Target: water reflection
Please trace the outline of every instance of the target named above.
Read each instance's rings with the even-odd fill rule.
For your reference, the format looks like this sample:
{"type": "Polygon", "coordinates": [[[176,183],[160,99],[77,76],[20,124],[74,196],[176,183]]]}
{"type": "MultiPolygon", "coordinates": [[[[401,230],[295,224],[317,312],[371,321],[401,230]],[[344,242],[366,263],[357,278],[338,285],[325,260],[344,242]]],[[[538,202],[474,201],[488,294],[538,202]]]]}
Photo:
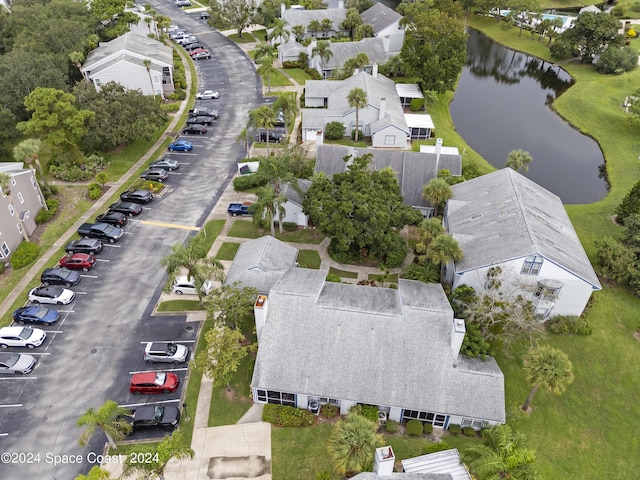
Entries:
{"type": "Polygon", "coordinates": [[[572,78],[558,66],[501,46],[480,32],[471,29],[467,47],[467,58],[451,108],[451,112],[456,129],[470,145],[496,167],[502,168],[510,151],[517,148],[531,152],[534,161],[525,175],[560,196],[565,203],[589,203],[603,198],[607,192],[606,177],[602,175],[603,156],[596,142],[573,129],[549,108],[554,99],[572,85],[572,78]]]}

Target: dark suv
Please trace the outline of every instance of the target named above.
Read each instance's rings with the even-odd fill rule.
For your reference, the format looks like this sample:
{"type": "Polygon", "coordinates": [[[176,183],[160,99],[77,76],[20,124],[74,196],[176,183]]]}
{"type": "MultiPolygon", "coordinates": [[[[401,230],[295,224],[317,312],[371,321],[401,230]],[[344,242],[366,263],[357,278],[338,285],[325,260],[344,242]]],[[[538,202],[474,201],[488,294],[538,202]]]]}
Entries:
{"type": "Polygon", "coordinates": [[[150,191],[146,190],[131,190],[124,192],[120,195],[120,199],[125,202],[132,202],[136,203],[145,204],[149,203],[153,200],[154,196],[150,191]]]}
{"type": "Polygon", "coordinates": [[[44,286],[53,285],[63,285],[69,287],[78,284],[80,280],[80,273],[77,271],[73,271],[66,268],[58,267],[50,268],[44,270],[41,276],[41,281],[44,286]]]}
{"type": "Polygon", "coordinates": [[[127,416],[127,420],[131,423],[134,430],[141,428],[156,427],[166,428],[172,430],[178,426],[180,418],[180,412],[178,407],[170,405],[145,405],[137,408],[131,416],[127,416]]]}
{"type": "Polygon", "coordinates": [[[146,180],[150,180],[160,182],[164,182],[168,177],[168,173],[163,169],[152,168],[143,172],[140,177],[146,180]]]}

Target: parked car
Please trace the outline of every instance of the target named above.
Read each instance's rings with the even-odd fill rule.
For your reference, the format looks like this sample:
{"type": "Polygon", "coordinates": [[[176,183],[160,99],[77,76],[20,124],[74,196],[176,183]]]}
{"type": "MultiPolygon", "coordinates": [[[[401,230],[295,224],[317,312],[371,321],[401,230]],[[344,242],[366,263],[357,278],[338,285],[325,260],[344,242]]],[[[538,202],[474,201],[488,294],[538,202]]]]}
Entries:
{"type": "Polygon", "coordinates": [[[277,132],[273,130],[268,130],[260,129],[255,136],[256,141],[262,143],[266,143],[268,138],[268,143],[278,143],[282,142],[286,138],[286,134],[282,132],[277,132]]]}
{"type": "Polygon", "coordinates": [[[175,4],[177,4],[175,5],[181,8],[188,7],[189,7],[192,5],[190,1],[188,0],[177,0],[175,4]]]}
{"type": "Polygon", "coordinates": [[[201,12],[200,15],[200,19],[203,20],[208,20],[210,18],[210,14],[206,12],[201,12]]]}
{"type": "MultiPolygon", "coordinates": [[[[77,231],[80,236],[87,238],[96,238],[113,243],[121,239],[125,232],[121,228],[103,223],[85,223],[80,226],[77,231]]],[[[112,210],[111,206],[109,210],[112,210]]]]}
{"type": "Polygon", "coordinates": [[[111,204],[108,210],[110,212],[118,212],[126,215],[130,217],[138,215],[142,212],[142,207],[139,203],[118,201],[117,203],[111,204]]]}
{"type": "Polygon", "coordinates": [[[120,199],[125,202],[131,202],[143,204],[147,204],[151,202],[154,198],[152,192],[145,190],[131,190],[124,192],[120,195],[120,199]]]}
{"type": "Polygon", "coordinates": [[[41,275],[40,279],[43,286],[54,285],[62,285],[69,287],[78,284],[81,278],[79,273],[77,271],[73,271],[67,268],[59,267],[55,267],[46,269],[45,269],[41,275]]]}
{"type": "Polygon", "coordinates": [[[155,181],[160,182],[164,182],[168,178],[168,174],[166,170],[162,169],[151,168],[145,171],[140,174],[140,178],[147,180],[155,181]]]}
{"type": "Polygon", "coordinates": [[[75,295],[73,291],[57,286],[42,286],[31,289],[28,296],[30,302],[38,303],[65,305],[70,303],[75,299],[75,295]]]}
{"type": "Polygon", "coordinates": [[[189,125],[197,124],[204,125],[210,125],[214,122],[214,117],[201,115],[202,116],[191,116],[186,120],[186,124],[189,125]]]}
{"type": "Polygon", "coordinates": [[[29,324],[33,324],[47,326],[53,325],[59,321],[60,314],[57,310],[39,306],[28,306],[19,308],[13,312],[13,321],[20,325],[29,324]]]}
{"type": "Polygon", "coordinates": [[[207,116],[212,117],[215,119],[219,118],[218,117],[218,110],[210,108],[205,108],[199,107],[201,108],[192,109],[188,112],[190,117],[199,116],[207,116]]]}
{"type": "Polygon", "coordinates": [[[65,249],[68,253],[87,253],[95,255],[101,253],[103,249],[103,245],[101,241],[97,239],[89,238],[70,241],[66,246],[65,249]]]}
{"type": "Polygon", "coordinates": [[[168,146],[168,150],[171,151],[191,151],[193,148],[192,143],[188,141],[184,140],[179,140],[177,141],[172,143],[168,146]]]}
{"type": "Polygon", "coordinates": [[[147,343],[144,352],[144,360],[148,363],[170,363],[179,364],[185,362],[189,354],[189,349],[184,345],[171,342],[165,343],[161,342],[147,343]]]}
{"type": "Polygon", "coordinates": [[[187,44],[197,42],[198,40],[196,36],[188,34],[186,34],[181,38],[177,39],[176,41],[179,45],[183,46],[187,44]]]}
{"type": "Polygon", "coordinates": [[[205,90],[196,94],[196,99],[199,100],[205,100],[218,99],[219,97],[219,92],[211,90],[205,90]]]}
{"type": "MultiPolygon", "coordinates": [[[[180,276],[174,281],[173,286],[173,293],[180,295],[184,294],[188,294],[197,295],[197,289],[194,282],[192,278],[188,278],[187,276],[180,276]]],[[[209,294],[212,290],[214,286],[212,280],[206,280],[203,285],[201,289],[202,293],[205,295],[209,294]]]]}
{"type": "Polygon", "coordinates": [[[177,170],[179,167],[179,161],[175,159],[167,158],[165,157],[154,162],[149,165],[149,168],[161,168],[170,171],[177,170]]]}
{"type": "Polygon", "coordinates": [[[189,55],[193,56],[192,57],[198,53],[204,53],[202,52],[209,53],[209,52],[207,49],[203,48],[197,48],[197,49],[190,51],[189,50],[189,55]]]}
{"type": "Polygon", "coordinates": [[[185,50],[190,51],[191,51],[195,50],[199,48],[203,48],[204,46],[200,43],[196,41],[196,42],[189,43],[184,45],[185,50]]]}
{"type": "Polygon", "coordinates": [[[134,430],[151,427],[159,427],[172,430],[178,426],[180,418],[180,411],[178,407],[171,405],[144,405],[137,408],[127,419],[131,424],[134,430]]]}
{"type": "Polygon", "coordinates": [[[46,338],[46,334],[43,330],[36,328],[18,326],[18,327],[11,326],[0,328],[0,348],[17,347],[26,347],[32,349],[41,346],[44,342],[46,338]]]}
{"type": "Polygon", "coordinates": [[[202,51],[204,52],[199,52],[191,56],[193,60],[199,60],[206,59],[210,59],[211,57],[210,53],[207,51],[202,51]]]}
{"type": "Polygon", "coordinates": [[[33,370],[36,364],[36,359],[32,355],[9,352],[0,352],[0,373],[23,374],[28,374],[33,370]]]}
{"type": "Polygon", "coordinates": [[[101,223],[106,223],[115,226],[119,227],[123,227],[128,222],[128,217],[122,213],[113,211],[108,211],[107,213],[96,216],[96,222],[101,223]]]}
{"type": "Polygon", "coordinates": [[[190,124],[192,125],[187,125],[182,131],[183,134],[199,134],[201,135],[206,133],[208,128],[204,125],[198,124],[190,124]]]}
{"type": "Polygon", "coordinates": [[[179,378],[176,374],[169,372],[144,372],[134,374],[130,381],[130,392],[136,394],[145,394],[168,393],[174,392],[177,390],[179,383],[179,378]]]}
{"type": "Polygon", "coordinates": [[[82,270],[86,272],[95,266],[96,260],[95,256],[89,254],[83,253],[77,253],[73,254],[69,253],[60,259],[59,263],[61,267],[70,269],[71,270],[82,270]]]}
{"type": "Polygon", "coordinates": [[[250,205],[246,204],[235,203],[231,203],[228,207],[228,213],[235,217],[236,216],[245,216],[252,215],[249,209],[250,205]]]}

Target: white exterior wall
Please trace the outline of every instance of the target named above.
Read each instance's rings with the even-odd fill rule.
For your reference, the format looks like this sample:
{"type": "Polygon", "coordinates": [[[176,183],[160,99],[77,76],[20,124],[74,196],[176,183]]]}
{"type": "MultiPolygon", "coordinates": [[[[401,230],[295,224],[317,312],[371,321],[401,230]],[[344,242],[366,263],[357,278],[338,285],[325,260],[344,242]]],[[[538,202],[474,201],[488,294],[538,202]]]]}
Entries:
{"type": "Polygon", "coordinates": [[[399,28],[399,21],[378,32],[376,36],[382,39],[384,45],[385,51],[393,53],[394,52],[400,52],[404,41],[404,29],[399,28]]]}
{"type": "Polygon", "coordinates": [[[401,420],[402,409],[397,407],[391,407],[389,412],[388,415],[388,419],[393,421],[400,422],[401,420]]]}
{"type": "MultiPolygon", "coordinates": [[[[503,291],[515,296],[522,293],[524,289],[531,292],[528,298],[532,298],[535,304],[536,297],[532,293],[535,289],[538,282],[545,279],[551,279],[558,280],[564,283],[552,310],[551,316],[562,315],[581,315],[593,291],[590,284],[545,258],[540,271],[538,275],[526,275],[520,274],[525,258],[523,257],[496,265],[502,268],[503,291]]],[[[479,291],[483,290],[487,271],[490,267],[485,267],[472,271],[466,272],[460,275],[454,275],[453,282],[453,289],[462,284],[468,285],[479,291]]]]}
{"type": "Polygon", "coordinates": [[[158,72],[151,71],[151,76],[153,81],[155,93],[151,89],[149,75],[145,67],[126,62],[117,62],[110,67],[100,71],[90,77],[94,82],[97,91],[100,91],[100,87],[96,85],[95,80],[99,80],[100,84],[103,85],[109,82],[116,82],[121,84],[129,90],[139,90],[145,95],[162,95],[162,75],[158,72]]]}
{"type": "Polygon", "coordinates": [[[356,405],[358,403],[355,401],[341,400],[340,403],[340,414],[342,415],[346,415],[352,407],[356,405]]]}
{"type": "Polygon", "coordinates": [[[291,222],[295,223],[300,226],[308,226],[307,216],[302,212],[302,207],[290,201],[286,201],[283,205],[285,211],[285,215],[283,218],[283,222],[291,222]]]}
{"type": "Polygon", "coordinates": [[[297,407],[303,409],[307,409],[308,407],[308,402],[309,400],[307,395],[301,394],[297,394],[296,397],[297,403],[297,407]]]}
{"type": "Polygon", "coordinates": [[[305,107],[312,108],[324,108],[325,104],[325,98],[323,97],[305,97],[305,107]]]}
{"type": "Polygon", "coordinates": [[[408,139],[405,132],[392,125],[389,126],[377,131],[371,135],[372,141],[372,146],[376,148],[407,148],[408,139]],[[387,143],[390,137],[393,137],[393,143],[387,143]]]}

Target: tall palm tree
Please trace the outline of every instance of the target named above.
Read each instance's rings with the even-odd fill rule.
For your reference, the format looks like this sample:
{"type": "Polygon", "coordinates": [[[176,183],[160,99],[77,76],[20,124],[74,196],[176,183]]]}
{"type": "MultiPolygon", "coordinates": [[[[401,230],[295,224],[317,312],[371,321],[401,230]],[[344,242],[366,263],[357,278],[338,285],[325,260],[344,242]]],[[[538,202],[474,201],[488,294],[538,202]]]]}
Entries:
{"type": "Polygon", "coordinates": [[[510,152],[506,161],[505,166],[510,168],[518,172],[525,172],[527,171],[532,160],[532,156],[529,152],[519,149],[515,149],[510,152]]]}
{"type": "Polygon", "coordinates": [[[275,239],[275,219],[278,218],[279,222],[279,230],[282,234],[282,219],[286,213],[283,205],[286,201],[286,197],[280,194],[276,194],[273,185],[269,185],[261,188],[257,191],[258,200],[255,205],[254,220],[255,224],[262,224],[263,221],[267,221],[270,225],[270,230],[271,234],[275,239]]]}
{"type": "MultiPolygon", "coordinates": [[[[426,253],[428,247],[433,240],[439,236],[443,235],[445,232],[444,228],[440,220],[436,217],[431,217],[431,218],[423,220],[419,227],[418,232],[419,237],[415,247],[416,251],[423,254],[426,253]]],[[[420,258],[420,262],[426,259],[424,255],[420,258]]]]}
{"type": "Polygon", "coordinates": [[[283,185],[288,183],[297,186],[297,180],[291,172],[291,165],[289,155],[279,155],[281,156],[269,157],[261,161],[257,174],[269,184],[273,187],[275,195],[281,195],[283,185]]]}
{"type": "Polygon", "coordinates": [[[250,118],[253,125],[259,129],[265,129],[267,134],[266,136],[267,142],[267,156],[270,156],[269,145],[269,133],[274,127],[276,119],[276,112],[270,105],[263,105],[250,112],[250,118]]]}
{"type": "MultiPolygon", "coordinates": [[[[79,51],[74,51],[70,53],[69,54],[69,60],[75,65],[78,70],[82,73],[82,62],[83,62],[85,58],[85,54],[83,52],[79,51]]],[[[83,78],[87,79],[86,78],[83,73],[83,78]]]]}
{"type": "Polygon", "coordinates": [[[307,31],[312,32],[314,32],[311,34],[315,37],[317,32],[322,30],[320,29],[322,29],[320,21],[316,20],[311,20],[307,27],[307,31]]]}
{"type": "Polygon", "coordinates": [[[290,31],[286,27],[288,23],[286,20],[279,18],[275,18],[273,24],[273,28],[268,36],[268,40],[273,41],[274,39],[281,38],[285,43],[289,39],[290,31]]]}
{"type": "Polygon", "coordinates": [[[291,29],[291,33],[296,37],[296,41],[300,42],[306,31],[306,28],[302,25],[294,25],[291,29]]]}
{"type": "Polygon", "coordinates": [[[359,110],[367,105],[367,94],[365,90],[361,88],[357,87],[349,91],[347,98],[348,102],[351,107],[355,108],[356,122],[355,141],[358,142],[359,130],[359,110]]]}
{"type": "Polygon", "coordinates": [[[270,81],[271,74],[276,73],[277,69],[273,66],[274,62],[273,56],[267,55],[269,56],[264,56],[260,58],[259,62],[260,66],[257,70],[259,75],[263,77],[267,76],[268,89],[269,94],[271,86],[270,81]]]}
{"type": "Polygon", "coordinates": [[[31,138],[24,140],[14,147],[13,152],[14,159],[17,161],[22,161],[28,165],[34,164],[41,180],[44,184],[46,190],[48,194],[52,193],[49,185],[43,170],[38,156],[42,143],[40,139],[31,138]]]}
{"type": "Polygon", "coordinates": [[[151,69],[151,60],[149,59],[145,59],[144,58],[143,63],[147,71],[149,78],[150,84],[152,91],[153,98],[155,101],[155,91],[150,71],[151,69]]]}
{"type": "Polygon", "coordinates": [[[197,290],[200,303],[202,305],[203,297],[202,288],[206,281],[211,279],[222,280],[223,276],[224,268],[220,262],[214,258],[208,257],[204,247],[202,235],[198,235],[189,239],[186,244],[174,244],[172,248],[172,252],[161,259],[160,264],[165,267],[168,275],[168,279],[165,287],[165,291],[171,291],[173,282],[180,274],[183,270],[186,271],[188,277],[192,279],[197,290]]]}
{"type": "Polygon", "coordinates": [[[359,473],[370,469],[373,465],[375,449],[383,445],[382,435],[377,434],[377,425],[371,420],[351,412],[344,420],[338,421],[335,425],[331,436],[329,440],[328,449],[333,458],[336,470],[342,475],[359,473]]]}
{"type": "Polygon", "coordinates": [[[81,474],[77,476],[74,480],[111,480],[112,478],[109,472],[103,469],[96,465],[96,466],[92,467],[88,474],[86,475],[81,474]]]}
{"type": "Polygon", "coordinates": [[[522,407],[523,411],[528,411],[531,402],[538,389],[541,387],[546,391],[559,395],[563,393],[574,380],[574,376],[571,362],[566,354],[559,349],[549,346],[539,346],[530,350],[524,358],[524,370],[526,379],[532,387],[525,403],[522,407]]]}
{"type": "Polygon", "coordinates": [[[470,446],[463,451],[463,460],[480,479],[499,479],[540,480],[539,476],[533,465],[535,458],[535,451],[525,446],[525,437],[517,432],[513,432],[510,426],[499,424],[483,432],[484,444],[470,446]]]}
{"type": "MultiPolygon", "coordinates": [[[[167,464],[173,459],[181,460],[182,459],[193,458],[195,454],[194,450],[184,444],[182,432],[176,429],[170,436],[165,436],[163,440],[154,447],[143,447],[139,449],[134,448],[134,452],[143,454],[142,456],[150,461],[132,463],[131,460],[135,456],[129,455],[123,469],[123,476],[127,477],[130,473],[140,473],[144,475],[139,478],[157,478],[161,480],[165,479],[164,475],[167,464]]],[[[141,458],[140,455],[134,458],[141,458]]]]}
{"type": "Polygon", "coordinates": [[[284,114],[285,122],[285,127],[287,127],[287,118],[293,117],[297,114],[298,110],[298,106],[297,95],[291,92],[283,92],[274,103],[274,108],[276,112],[281,110],[284,114]]]}
{"type": "Polygon", "coordinates": [[[463,256],[463,252],[458,243],[450,234],[442,234],[432,240],[426,250],[426,255],[429,260],[436,265],[440,265],[441,280],[444,274],[445,267],[449,262],[462,260],[463,256]]]}
{"type": "Polygon", "coordinates": [[[243,142],[246,150],[247,158],[250,159],[250,154],[249,143],[252,137],[251,136],[250,128],[248,126],[244,128],[243,128],[241,132],[236,136],[236,141],[239,142],[243,142]]]}
{"type": "Polygon", "coordinates": [[[87,427],[78,440],[79,445],[85,446],[88,442],[95,434],[98,429],[104,432],[111,447],[116,448],[115,441],[124,439],[128,433],[132,432],[132,425],[123,417],[131,413],[128,409],[121,407],[113,400],[108,400],[101,406],[96,409],[90,407],[77,421],[77,425],[87,427]]]}
{"type": "Polygon", "coordinates": [[[326,37],[328,32],[332,30],[333,30],[333,22],[332,20],[328,18],[324,18],[321,22],[321,29],[323,32],[325,37],[326,37]]]}
{"type": "Polygon", "coordinates": [[[259,63],[262,58],[268,56],[272,57],[276,49],[271,45],[265,42],[261,42],[256,45],[254,57],[255,61],[259,63]]]}
{"type": "Polygon", "coordinates": [[[432,178],[423,190],[423,198],[424,198],[434,205],[434,217],[437,217],[439,212],[439,205],[448,201],[452,196],[451,186],[444,179],[438,178],[432,178]]]}
{"type": "Polygon", "coordinates": [[[314,57],[319,56],[321,63],[321,67],[323,78],[324,76],[324,63],[330,59],[333,55],[330,46],[330,42],[325,40],[320,40],[312,49],[311,55],[314,57]]]}

